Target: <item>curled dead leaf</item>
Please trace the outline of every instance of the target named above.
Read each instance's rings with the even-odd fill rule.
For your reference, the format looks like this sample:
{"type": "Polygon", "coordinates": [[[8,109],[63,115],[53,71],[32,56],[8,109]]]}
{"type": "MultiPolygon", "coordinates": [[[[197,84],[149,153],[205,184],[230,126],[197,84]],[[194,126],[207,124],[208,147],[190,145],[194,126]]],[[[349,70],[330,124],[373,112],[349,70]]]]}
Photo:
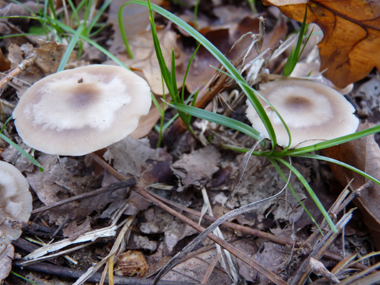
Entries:
{"type": "MultiPolygon", "coordinates": [[[[350,142],[326,149],[323,152],[324,155],[346,163],[357,168],[378,179],[380,179],[380,148],[374,139],[374,135],[370,135],[350,142]]],[[[354,200],[354,203],[358,206],[364,217],[363,221],[369,229],[373,238],[375,246],[380,250],[380,210],[379,206],[380,202],[380,186],[374,183],[370,188],[361,192],[359,197],[354,200]]],[[[343,168],[335,164],[329,164],[337,180],[345,187],[353,177],[354,181],[350,184],[352,189],[357,189],[368,181],[363,176],[345,168],[343,168]]],[[[368,128],[368,124],[359,125],[359,130],[368,128]]]]}
{"type": "MultiPolygon", "coordinates": [[[[374,1],[348,0],[341,1],[311,0],[306,4],[278,6],[285,15],[302,23],[304,17],[305,5],[307,5],[307,23],[317,23],[323,31],[324,35],[323,39],[319,44],[321,63],[321,70],[329,69],[323,75],[329,79],[338,87],[343,88],[349,84],[357,81],[363,78],[375,67],[380,71],[380,53],[374,51],[379,50],[380,44],[380,1],[374,1]]],[[[268,5],[277,5],[279,1],[265,0],[264,3],[268,5]]],[[[293,4],[297,1],[286,1],[287,4],[293,4]]]]}
{"type": "Polygon", "coordinates": [[[135,275],[139,277],[144,277],[149,268],[149,266],[145,259],[144,255],[140,251],[134,250],[127,250],[129,251],[123,253],[119,256],[117,261],[118,271],[116,271],[116,275],[130,276],[130,277],[135,275]]]}

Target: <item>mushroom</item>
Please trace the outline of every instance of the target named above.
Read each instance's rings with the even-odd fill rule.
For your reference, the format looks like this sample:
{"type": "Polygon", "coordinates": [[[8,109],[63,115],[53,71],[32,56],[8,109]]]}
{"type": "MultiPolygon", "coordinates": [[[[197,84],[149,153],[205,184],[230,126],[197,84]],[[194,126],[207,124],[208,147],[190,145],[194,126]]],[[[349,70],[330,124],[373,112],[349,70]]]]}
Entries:
{"type": "Polygon", "coordinates": [[[13,240],[18,239],[22,233],[21,228],[22,222],[26,223],[29,219],[32,209],[32,197],[29,191],[29,185],[26,179],[17,168],[10,164],[2,161],[0,161],[0,252],[13,240]]]}
{"type": "Polygon", "coordinates": [[[78,156],[90,153],[110,145],[122,139],[134,131],[137,127],[140,116],[148,114],[151,104],[151,91],[145,80],[125,68],[115,66],[91,65],[70,70],[66,70],[46,77],[38,81],[23,94],[13,113],[16,128],[20,136],[27,145],[45,153],[50,154],[78,156]]]}
{"type": "Polygon", "coordinates": [[[352,83],[348,85],[344,88],[340,88],[336,86],[328,79],[324,77],[323,78],[323,74],[319,72],[320,68],[320,64],[321,65],[319,61],[314,61],[316,62],[301,62],[297,63],[295,67],[290,76],[293,77],[303,78],[317,82],[318,82],[332,88],[336,90],[340,93],[344,95],[346,95],[352,91],[353,89],[353,83],[352,83]]]}
{"type": "MultiPolygon", "coordinates": [[[[292,138],[290,148],[297,148],[311,145],[323,141],[354,133],[358,126],[359,122],[358,118],[354,115],[355,109],[341,94],[333,89],[322,84],[307,80],[295,79],[283,79],[265,83],[260,85],[259,93],[270,102],[282,117],[288,126],[292,138]]],[[[286,147],[289,141],[288,135],[284,126],[281,121],[271,107],[263,100],[259,98],[271,122],[276,133],[278,145],[286,147]]],[[[253,127],[264,135],[264,137],[269,138],[268,134],[253,106],[247,101],[248,106],[247,113],[248,118],[251,122],[253,127]]]]}

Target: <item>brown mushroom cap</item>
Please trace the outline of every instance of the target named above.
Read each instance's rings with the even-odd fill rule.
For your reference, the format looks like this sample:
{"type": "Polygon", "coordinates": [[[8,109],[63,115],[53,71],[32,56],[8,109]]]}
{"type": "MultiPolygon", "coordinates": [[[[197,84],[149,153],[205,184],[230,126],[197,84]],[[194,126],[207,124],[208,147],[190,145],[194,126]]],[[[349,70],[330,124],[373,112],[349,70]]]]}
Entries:
{"type": "Polygon", "coordinates": [[[150,89],[146,81],[132,72],[124,68],[116,66],[92,65],[70,70],[66,70],[46,77],[37,82],[24,93],[13,113],[17,130],[20,136],[27,145],[43,152],[51,154],[79,156],[92,152],[110,145],[122,139],[134,131],[137,127],[140,116],[148,114],[151,104],[151,96],[150,89]]]}
{"type": "Polygon", "coordinates": [[[21,222],[28,222],[32,209],[32,197],[29,191],[29,184],[25,178],[17,168],[10,164],[2,161],[0,161],[0,247],[9,244],[11,240],[17,240],[22,233],[21,228],[21,222]]]}
{"type": "MultiPolygon", "coordinates": [[[[358,126],[359,122],[358,118],[354,115],[355,109],[341,94],[333,89],[322,84],[307,80],[293,79],[283,79],[265,83],[260,85],[259,93],[273,105],[285,121],[289,129],[292,136],[291,148],[308,146],[323,141],[354,133],[358,126]]],[[[279,146],[287,146],[289,141],[286,130],[280,120],[270,106],[260,98],[259,98],[275,130],[279,146]]],[[[251,104],[247,101],[248,106],[247,115],[254,128],[264,135],[264,137],[270,138],[262,122],[251,104]]]]}

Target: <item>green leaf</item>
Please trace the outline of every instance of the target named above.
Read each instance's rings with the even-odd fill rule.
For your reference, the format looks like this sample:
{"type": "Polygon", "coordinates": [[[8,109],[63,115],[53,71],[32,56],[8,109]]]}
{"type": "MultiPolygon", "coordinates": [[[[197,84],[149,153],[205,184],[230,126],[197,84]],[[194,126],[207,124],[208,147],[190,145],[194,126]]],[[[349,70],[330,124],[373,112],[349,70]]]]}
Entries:
{"type": "Polygon", "coordinates": [[[217,114],[194,107],[185,105],[181,103],[167,103],[172,107],[176,108],[176,109],[189,114],[196,117],[203,119],[225,126],[239,131],[259,141],[262,137],[261,134],[251,127],[239,121],[217,114]]]}

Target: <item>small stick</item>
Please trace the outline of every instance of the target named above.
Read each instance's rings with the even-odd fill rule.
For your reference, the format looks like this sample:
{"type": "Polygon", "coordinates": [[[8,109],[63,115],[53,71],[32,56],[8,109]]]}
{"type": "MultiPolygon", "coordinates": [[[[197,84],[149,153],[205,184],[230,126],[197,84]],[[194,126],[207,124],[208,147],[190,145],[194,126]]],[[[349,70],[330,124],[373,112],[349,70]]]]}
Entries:
{"type": "MultiPolygon", "coordinates": [[[[288,245],[293,245],[294,241],[290,239],[282,238],[261,231],[229,222],[224,222],[226,223],[221,224],[230,228],[250,234],[267,239],[274,242],[281,244],[288,245]]],[[[100,158],[99,156],[94,153],[89,154],[97,163],[111,174],[117,178],[124,181],[127,177],[126,177],[118,172],[105,161],[100,158]]],[[[196,216],[200,217],[200,212],[193,210],[171,201],[153,193],[149,192],[149,194],[162,201],[182,210],[192,214],[196,216]]],[[[205,215],[204,218],[213,222],[217,219],[208,215],[205,215]]]]}
{"type": "MultiPolygon", "coordinates": [[[[221,225],[239,231],[259,237],[263,238],[276,243],[284,245],[292,245],[295,243],[292,239],[284,237],[278,237],[272,234],[260,231],[255,229],[230,222],[225,222],[221,225]]],[[[189,213],[198,217],[202,214],[198,211],[191,209],[179,204],[169,200],[152,192],[148,191],[149,194],[162,201],[181,210],[189,213]]],[[[216,222],[217,218],[204,214],[203,218],[212,222],[216,222]]]]}
{"type": "Polygon", "coordinates": [[[120,180],[126,180],[130,178],[123,175],[118,172],[111,166],[109,164],[96,154],[95,153],[91,153],[87,155],[89,156],[104,169],[120,180]]]}
{"type": "MultiPolygon", "coordinates": [[[[275,274],[262,265],[251,258],[251,257],[237,249],[224,240],[215,235],[211,233],[207,236],[226,250],[227,250],[260,273],[266,276],[270,280],[276,284],[286,285],[288,284],[275,274]]],[[[165,204],[151,195],[143,189],[138,186],[134,187],[135,191],[143,197],[152,202],[169,213],[180,219],[184,222],[198,231],[203,232],[205,228],[197,224],[197,223],[169,207],[165,204]]],[[[99,158],[96,161],[109,172],[116,177],[120,179],[126,179],[128,178],[119,173],[104,161],[99,158]]],[[[92,153],[91,155],[95,160],[96,154],[92,153]]]]}
{"type": "MultiPolygon", "coordinates": [[[[226,222],[221,225],[243,232],[267,239],[271,241],[280,244],[287,245],[293,245],[293,241],[289,239],[283,238],[279,239],[273,235],[266,233],[244,226],[229,222],[226,222]]],[[[118,172],[105,161],[98,156],[94,153],[91,154],[91,156],[97,163],[115,177],[122,180],[127,178],[118,172]]],[[[166,199],[158,195],[149,192],[149,194],[157,198],[158,199],[168,203],[184,211],[188,212],[197,216],[201,216],[199,212],[185,207],[181,205],[166,199]]],[[[343,258],[340,256],[326,251],[324,254],[325,257],[339,262],[343,258]]],[[[367,267],[363,265],[358,263],[354,267],[361,269],[366,269],[367,267]]],[[[207,215],[203,217],[211,221],[215,221],[215,218],[207,215]]]]}
{"type": "Polygon", "coordinates": [[[336,227],[338,231],[333,233],[332,228],[329,232],[325,234],[323,238],[318,244],[314,246],[313,250],[298,270],[297,273],[293,279],[292,285],[299,285],[304,284],[311,271],[309,259],[313,258],[318,260],[322,257],[323,253],[327,248],[331,244],[346,225],[349,221],[351,219],[353,210],[352,209],[347,213],[343,215],[343,216],[337,224],[336,227]]]}
{"type": "Polygon", "coordinates": [[[0,89],[8,82],[12,80],[12,79],[34,63],[36,59],[36,55],[37,54],[33,53],[32,54],[22,61],[19,65],[3,78],[0,81],[0,89]]]}
{"type": "Polygon", "coordinates": [[[103,187],[91,192],[86,193],[69,198],[55,203],[51,205],[46,206],[36,209],[32,211],[32,214],[34,214],[46,211],[51,209],[77,200],[94,196],[111,191],[113,191],[117,190],[121,188],[125,188],[130,187],[136,185],[136,180],[133,178],[129,178],[129,179],[114,183],[106,187],[103,187]]]}
{"type": "MultiPolygon", "coordinates": [[[[257,271],[262,274],[274,283],[281,285],[286,285],[288,284],[278,276],[262,265],[253,259],[248,255],[239,250],[224,240],[220,238],[212,233],[207,236],[215,242],[248,265],[257,271]]],[[[180,219],[184,222],[198,231],[203,232],[205,228],[197,224],[197,223],[169,207],[162,202],[157,199],[141,188],[136,186],[134,187],[135,191],[143,197],[152,202],[164,210],[171,214],[180,219]]]]}
{"type": "MultiPolygon", "coordinates": [[[[47,274],[77,279],[82,276],[84,272],[79,270],[72,269],[72,268],[56,266],[45,263],[38,263],[34,264],[22,266],[22,268],[47,274]]],[[[114,285],[150,285],[153,280],[149,280],[143,279],[130,277],[126,278],[120,277],[114,277],[114,285]]],[[[162,285],[195,285],[195,283],[175,281],[161,281],[157,284],[162,285]]],[[[101,278],[101,273],[95,273],[90,277],[89,277],[88,281],[93,282],[99,282],[101,278]]],[[[108,278],[106,278],[106,282],[108,282],[108,278]]]]}
{"type": "Polygon", "coordinates": [[[207,284],[208,281],[215,267],[221,256],[221,253],[218,253],[214,259],[210,264],[208,267],[206,272],[202,279],[201,284],[207,284]]]}

